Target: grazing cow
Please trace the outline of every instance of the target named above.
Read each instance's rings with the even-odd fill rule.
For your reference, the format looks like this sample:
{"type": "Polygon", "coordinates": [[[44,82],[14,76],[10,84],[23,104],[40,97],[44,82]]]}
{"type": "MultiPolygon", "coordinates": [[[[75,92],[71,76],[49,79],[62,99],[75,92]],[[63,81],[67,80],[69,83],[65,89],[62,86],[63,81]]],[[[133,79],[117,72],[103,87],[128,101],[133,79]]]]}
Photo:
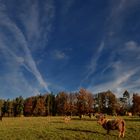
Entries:
{"type": "Polygon", "coordinates": [[[124,120],[120,119],[106,119],[104,115],[99,115],[98,117],[97,115],[98,122],[101,126],[102,125],[103,128],[107,130],[107,134],[109,134],[109,131],[112,130],[118,130],[119,132],[119,137],[124,137],[125,131],[125,124],[124,120]]]}
{"type": "Polygon", "coordinates": [[[92,115],[91,114],[90,112],[88,115],[90,119],[92,115]]]}
{"type": "Polygon", "coordinates": [[[84,115],[80,114],[79,113],[79,118],[82,119],[84,115]]]}
{"type": "Polygon", "coordinates": [[[64,121],[66,123],[68,123],[71,119],[71,117],[69,116],[65,116],[64,121]]]}
{"type": "Polygon", "coordinates": [[[127,117],[128,116],[132,116],[132,112],[126,112],[127,117]]]}

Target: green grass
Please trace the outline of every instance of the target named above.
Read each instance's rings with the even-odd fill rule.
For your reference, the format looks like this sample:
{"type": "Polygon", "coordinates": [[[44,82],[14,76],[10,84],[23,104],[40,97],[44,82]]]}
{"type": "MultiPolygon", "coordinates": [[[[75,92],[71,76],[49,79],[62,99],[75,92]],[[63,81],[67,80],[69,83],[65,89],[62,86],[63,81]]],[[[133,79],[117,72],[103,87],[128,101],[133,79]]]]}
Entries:
{"type": "Polygon", "coordinates": [[[121,139],[126,140],[140,140],[140,118],[138,117],[123,117],[126,121],[126,133],[124,138],[118,138],[118,131],[113,131],[108,135],[107,135],[105,130],[100,126],[99,126],[95,120],[95,118],[90,119],[86,117],[81,120],[80,121],[78,117],[72,117],[72,120],[68,123],[64,123],[64,117],[24,117],[18,118],[3,118],[3,120],[0,124],[0,140],[117,140],[121,139]]]}

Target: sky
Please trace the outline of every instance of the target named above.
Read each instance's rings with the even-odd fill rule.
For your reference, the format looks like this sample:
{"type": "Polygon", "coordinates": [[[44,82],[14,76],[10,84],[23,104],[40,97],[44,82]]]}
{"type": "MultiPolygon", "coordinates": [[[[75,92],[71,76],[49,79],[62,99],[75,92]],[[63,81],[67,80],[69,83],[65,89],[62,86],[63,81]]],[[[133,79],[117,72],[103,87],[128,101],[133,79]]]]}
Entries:
{"type": "Polygon", "coordinates": [[[21,96],[26,97],[52,92],[57,93],[60,91],[74,92],[83,87],[90,91],[94,94],[100,92],[105,91],[109,89],[114,92],[117,96],[121,96],[126,89],[131,93],[140,92],[140,13],[140,0],[59,0],[0,0],[0,98],[14,98],[21,95],[21,96]]]}

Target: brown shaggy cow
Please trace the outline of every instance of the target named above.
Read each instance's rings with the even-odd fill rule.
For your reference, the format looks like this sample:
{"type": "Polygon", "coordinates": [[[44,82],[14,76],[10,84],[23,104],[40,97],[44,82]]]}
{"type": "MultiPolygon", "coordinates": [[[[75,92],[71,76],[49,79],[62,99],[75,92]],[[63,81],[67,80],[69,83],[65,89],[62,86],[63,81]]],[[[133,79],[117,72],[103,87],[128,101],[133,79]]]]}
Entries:
{"type": "Polygon", "coordinates": [[[97,116],[98,121],[97,122],[101,125],[102,125],[103,128],[107,130],[107,134],[109,134],[109,131],[112,130],[118,130],[119,132],[119,137],[124,137],[125,131],[125,121],[121,119],[105,119],[107,118],[103,115],[98,115],[100,116],[97,116]]]}
{"type": "Polygon", "coordinates": [[[65,116],[64,121],[66,123],[68,123],[71,119],[71,117],[69,116],[65,116]]]}

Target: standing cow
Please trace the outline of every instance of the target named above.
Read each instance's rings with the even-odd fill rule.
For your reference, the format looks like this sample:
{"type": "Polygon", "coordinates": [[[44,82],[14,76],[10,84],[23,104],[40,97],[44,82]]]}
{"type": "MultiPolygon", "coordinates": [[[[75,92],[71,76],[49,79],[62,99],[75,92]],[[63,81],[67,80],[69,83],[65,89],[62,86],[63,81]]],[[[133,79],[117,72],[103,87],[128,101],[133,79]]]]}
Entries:
{"type": "Polygon", "coordinates": [[[65,124],[66,123],[70,122],[71,118],[70,116],[65,116],[64,119],[65,124]]]}
{"type": "Polygon", "coordinates": [[[107,134],[109,134],[109,131],[112,130],[118,130],[119,132],[119,137],[124,137],[125,131],[125,121],[121,119],[105,119],[107,118],[103,115],[98,115],[100,116],[97,116],[98,121],[97,122],[101,125],[102,125],[103,128],[107,130],[107,134]]]}

